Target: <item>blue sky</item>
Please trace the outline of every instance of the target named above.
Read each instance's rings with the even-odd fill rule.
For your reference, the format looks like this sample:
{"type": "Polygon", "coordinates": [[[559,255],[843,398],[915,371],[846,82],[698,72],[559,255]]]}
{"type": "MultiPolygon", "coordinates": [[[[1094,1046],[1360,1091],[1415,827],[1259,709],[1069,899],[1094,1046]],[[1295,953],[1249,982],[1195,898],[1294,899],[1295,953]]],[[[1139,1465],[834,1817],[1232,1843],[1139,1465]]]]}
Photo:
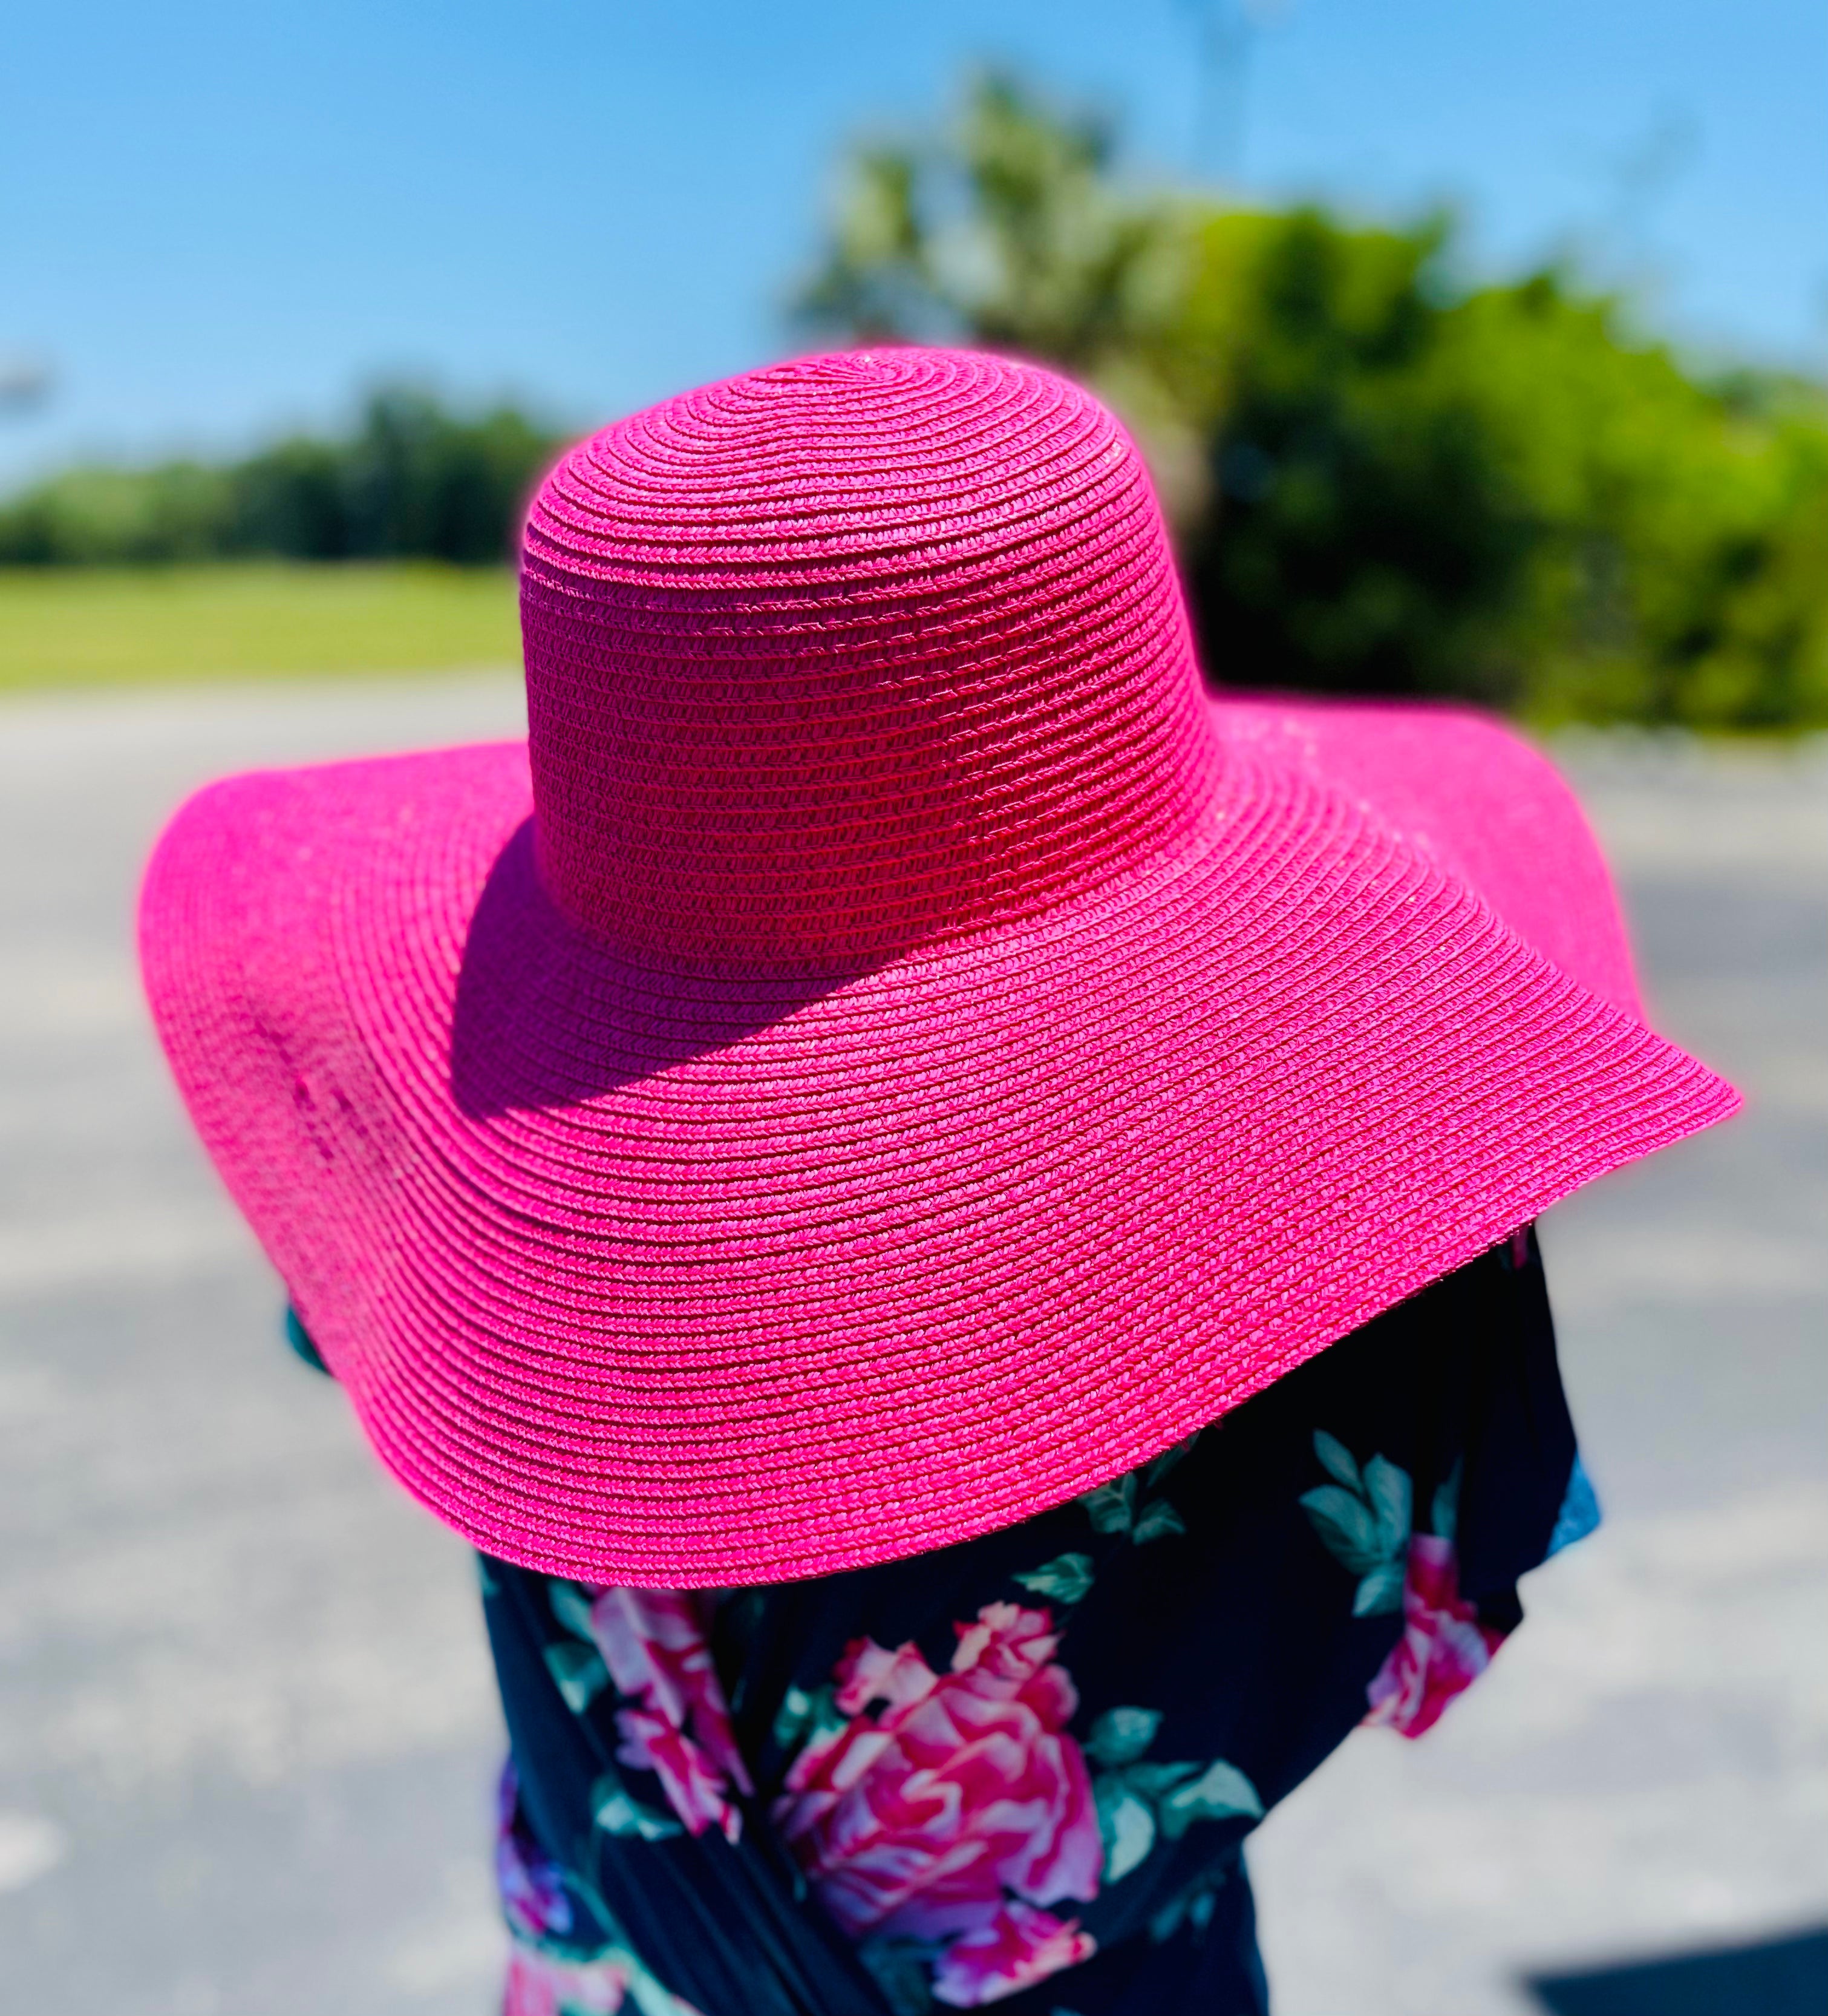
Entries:
{"type": "Polygon", "coordinates": [[[0,86],[0,352],[48,358],[55,390],[36,411],[0,416],[0,482],[85,453],[237,448],[286,424],[338,420],[357,385],[382,372],[426,374],[462,396],[513,391],[570,421],[588,423],[790,347],[779,301],[812,250],[836,149],[847,135],[931,112],[973,58],[1009,58],[1062,92],[1095,95],[1124,117],[1136,166],[1186,178],[1230,151],[1248,193],[1318,193],[1387,214],[1445,196],[1465,208],[1479,259],[1496,271],[1573,240],[1645,286],[1653,318],[1689,342],[1822,368],[1828,348],[1828,12],[1818,0],[1282,0],[1253,37],[1241,135],[1200,137],[1200,70],[1191,0],[928,0],[901,9],[815,0],[741,6],[721,0],[546,0],[537,9],[466,0],[71,0],[12,15],[0,86]]]}

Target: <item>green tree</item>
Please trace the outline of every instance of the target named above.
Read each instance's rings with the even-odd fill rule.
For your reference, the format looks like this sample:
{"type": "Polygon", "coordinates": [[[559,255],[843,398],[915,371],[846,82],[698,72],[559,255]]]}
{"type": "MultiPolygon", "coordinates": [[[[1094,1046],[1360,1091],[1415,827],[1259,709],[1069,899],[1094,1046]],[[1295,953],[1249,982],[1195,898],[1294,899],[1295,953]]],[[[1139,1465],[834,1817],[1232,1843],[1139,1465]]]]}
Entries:
{"type": "Polygon", "coordinates": [[[1828,402],[1819,387],[1743,373],[1713,383],[1633,330],[1624,305],[1553,270],[1481,287],[1460,277],[1448,219],[1392,229],[1348,223],[1315,208],[1250,211],[1123,182],[1107,124],[1054,108],[1006,77],[973,85],[955,119],[933,136],[861,150],[851,159],[826,257],[797,303],[810,322],[865,339],[966,340],[1053,362],[1090,383],[1121,410],[1157,470],[1209,670],[1229,682],[1340,691],[1457,694],[1520,706],[1542,718],[1635,718],[1754,728],[1828,719],[1828,402]]]}
{"type": "Polygon", "coordinates": [[[353,434],[340,440],[296,436],[239,463],[214,469],[184,461],[139,470],[92,469],[70,470],[0,506],[0,565],[142,564],[255,554],[312,560],[423,557],[465,565],[499,563],[511,556],[524,501],[558,445],[555,436],[515,409],[503,406],[470,419],[452,413],[426,393],[410,387],[385,387],[369,397],[353,434]]]}
{"type": "Polygon", "coordinates": [[[0,563],[31,565],[160,563],[205,558],[221,552],[232,513],[232,486],[223,472],[184,460],[143,471],[79,467],[53,477],[0,508],[0,563]]]}
{"type": "Polygon", "coordinates": [[[938,135],[861,147],[846,164],[830,241],[820,267],[794,296],[795,312],[811,326],[869,339],[970,340],[1053,361],[1081,374],[1128,359],[1158,322],[1177,292],[1182,243],[1176,204],[1157,194],[1128,190],[1113,175],[1114,133],[1109,122],[1090,113],[1056,109],[1006,75],[991,72],[973,80],[953,121],[938,135]]]}
{"type": "Polygon", "coordinates": [[[1460,372],[1441,265],[1448,232],[1441,220],[1407,232],[1350,230],[1311,208],[1235,230],[1222,215],[1206,228],[1207,261],[1186,296],[1185,325],[1165,327],[1159,343],[1196,405],[1208,448],[1207,509],[1183,535],[1183,563],[1205,663],[1228,682],[1351,692],[1468,693],[1502,701],[1514,696],[1518,669],[1505,646],[1506,620],[1521,601],[1541,527],[1531,499],[1499,453],[1477,388],[1460,372]]]}
{"type": "Polygon", "coordinates": [[[378,556],[425,556],[465,564],[503,560],[510,556],[525,495],[553,448],[552,441],[520,414],[504,408],[467,423],[454,419],[429,397],[408,389],[378,393],[367,405],[362,425],[343,456],[343,498],[350,552],[378,556]]]}
{"type": "Polygon", "coordinates": [[[1618,303],[1587,294],[1550,275],[1473,293],[1455,311],[1459,371],[1487,412],[1494,448],[1531,501],[1541,527],[1524,607],[1511,634],[1528,671],[1527,698],[1546,718],[1627,718],[1711,727],[1764,728],[1828,720],[1828,680],[1823,663],[1828,577],[1806,557],[1828,506],[1828,403],[1818,387],[1751,372],[1712,383],[1686,369],[1667,347],[1635,336],[1618,303]]]}

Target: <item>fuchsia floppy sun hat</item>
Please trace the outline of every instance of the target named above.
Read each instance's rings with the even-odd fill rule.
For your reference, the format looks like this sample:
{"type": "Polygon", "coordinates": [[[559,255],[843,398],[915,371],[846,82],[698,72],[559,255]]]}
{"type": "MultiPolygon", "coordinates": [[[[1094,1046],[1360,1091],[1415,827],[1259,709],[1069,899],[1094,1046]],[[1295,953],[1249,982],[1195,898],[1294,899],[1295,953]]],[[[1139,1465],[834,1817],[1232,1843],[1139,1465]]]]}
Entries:
{"type": "Polygon", "coordinates": [[[1089,394],[1042,369],[975,354],[899,349],[802,360],[689,394],[608,428],[560,462],[531,507],[521,574],[530,740],[231,778],[192,799],[160,842],[142,898],[142,959],[155,1017],[197,1128],[387,1467],[447,1524],[506,1560],[598,1582],[701,1586],[807,1576],[958,1541],[1061,1502],[1154,1455],[1596,1177],[1732,1112],[1732,1089],[1643,1026],[1608,877],[1575,804],[1545,761],[1496,724],[1447,709],[1206,696],[1151,486],[1122,430],[1089,394]]]}

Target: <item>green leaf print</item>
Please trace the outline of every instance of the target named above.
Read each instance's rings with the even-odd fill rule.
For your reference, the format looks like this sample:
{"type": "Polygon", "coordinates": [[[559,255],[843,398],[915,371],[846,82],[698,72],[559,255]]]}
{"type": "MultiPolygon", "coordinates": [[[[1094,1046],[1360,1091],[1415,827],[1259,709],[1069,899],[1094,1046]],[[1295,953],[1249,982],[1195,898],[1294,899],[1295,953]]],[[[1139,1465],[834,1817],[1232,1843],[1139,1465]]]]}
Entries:
{"type": "Polygon", "coordinates": [[[1409,1474],[1379,1454],[1373,1456],[1363,1469],[1366,1496],[1376,1519],[1382,1553],[1393,1557],[1406,1550],[1412,1525],[1412,1488],[1409,1474]]]}
{"type": "Polygon", "coordinates": [[[795,1686],[787,1688],[771,1730],[774,1741],[783,1750],[792,1750],[811,1725],[814,1710],[813,1695],[795,1686]]]}
{"type": "Polygon", "coordinates": [[[1101,1780],[1095,1792],[1099,1826],[1106,1850],[1103,1875],[1107,1882],[1116,1882],[1141,1865],[1154,1845],[1157,1824],[1149,1805],[1120,1783],[1104,1791],[1107,1781],[1101,1780]]]}
{"type": "Polygon", "coordinates": [[[1185,1522],[1172,1505],[1164,1499],[1153,1501],[1145,1507],[1134,1525],[1131,1535],[1133,1543],[1140,1546],[1150,1541],[1186,1532],[1185,1522]]]}
{"type": "MultiPolygon", "coordinates": [[[[690,2005],[665,1989],[633,1953],[629,1956],[635,1967],[628,1982],[627,1995],[639,2016],[697,2016],[690,2005]]],[[[577,2016],[595,2016],[595,2012],[586,2006],[578,2010],[577,2016]]]]}
{"type": "Polygon", "coordinates": [[[549,1583],[549,1600],[556,1620],[564,1628],[588,1644],[594,1643],[590,1597],[582,1589],[570,1582],[553,1580],[549,1583]]]}
{"type": "Polygon", "coordinates": [[[1160,1838],[1178,1840],[1196,1820],[1262,1816],[1263,1804],[1248,1777],[1229,1762],[1143,1761],[1142,1754],[1153,1741],[1163,1718],[1155,1711],[1127,1706],[1108,1711],[1096,1719],[1082,1747],[1089,1759],[1106,1767],[1094,1778],[1092,1791],[1105,1855],[1103,1875],[1107,1882],[1117,1881],[1141,1865],[1160,1838]]]}
{"type": "MultiPolygon", "coordinates": [[[[1164,1499],[1153,1499],[1138,1512],[1139,1472],[1133,1471],[1081,1496],[1095,1532],[1106,1535],[1128,1535],[1134,1544],[1139,1545],[1186,1532],[1186,1524],[1175,1507],[1164,1499]]],[[[1169,1471],[1191,1447],[1195,1437],[1189,1437],[1153,1460],[1146,1472],[1151,1484],[1169,1471]]]]}
{"type": "Polygon", "coordinates": [[[618,1776],[612,1772],[600,1776],[592,1786],[590,1798],[593,1823],[603,1832],[619,1838],[636,1838],[650,1841],[678,1837],[684,1831],[681,1823],[632,1798],[618,1776]]]}
{"type": "Polygon", "coordinates": [[[1214,1914],[1218,1891],[1227,1878],[1222,1875],[1202,1875],[1193,1885],[1173,1899],[1150,1920],[1148,1929],[1152,1942],[1160,1944],[1174,1935],[1185,1924],[1190,1924],[1196,1932],[1204,1932],[1214,1914]]]}
{"type": "Polygon", "coordinates": [[[1128,1474],[1081,1496],[1095,1532],[1102,1534],[1126,1533],[1132,1525],[1137,1485],[1134,1473],[1128,1474]]]}
{"type": "Polygon", "coordinates": [[[609,1676],[604,1662],[593,1647],[568,1640],[545,1647],[543,1654],[545,1664],[565,1702],[574,1714],[582,1714],[596,1696],[608,1684],[609,1676]]]}
{"type": "Polygon", "coordinates": [[[1265,1813],[1261,1798],[1249,1778],[1234,1766],[1222,1759],[1213,1762],[1198,1778],[1169,1792],[1161,1801],[1158,1815],[1163,1833],[1170,1840],[1178,1840],[1196,1820],[1240,1816],[1261,1819],[1265,1813]]]}
{"type": "Polygon", "coordinates": [[[1355,1594],[1351,1614],[1356,1617],[1401,1611],[1406,1574],[1403,1563],[1391,1561],[1372,1570],[1361,1579],[1355,1594]]]}
{"type": "Polygon", "coordinates": [[[1313,1438],[1314,1452],[1325,1469],[1342,1485],[1355,1495],[1361,1493],[1363,1489],[1358,1465],[1344,1445],[1335,1438],[1321,1431],[1315,1431],[1313,1438]]]}
{"type": "Polygon", "coordinates": [[[1431,1505],[1430,1523],[1434,1534],[1452,1543],[1456,1537],[1458,1504],[1463,1471],[1463,1459],[1456,1459],[1452,1469],[1434,1494],[1431,1505]]]}
{"type": "Polygon", "coordinates": [[[1128,1764],[1141,1757],[1152,1742],[1162,1719],[1159,1712],[1135,1707],[1117,1707],[1097,1717],[1083,1746],[1085,1754],[1099,1764],[1113,1767],[1128,1764]]]}
{"type": "Polygon", "coordinates": [[[858,1957],[875,1980],[895,2016],[924,2016],[934,2008],[930,1968],[941,1949],[937,1942],[879,1939],[866,1942],[858,1948],[858,1957]]]}
{"type": "Polygon", "coordinates": [[[1122,1767],[1119,1773],[1128,1787],[1152,1800],[1158,1799],[1164,1793],[1200,1771],[1200,1765],[1193,1762],[1137,1762],[1122,1767]]]}
{"type": "Polygon", "coordinates": [[[1033,1593],[1069,1606],[1081,1602],[1095,1584],[1094,1565],[1089,1556],[1078,1553],[1067,1553],[1055,1558],[1033,1571],[1016,1573],[1012,1579],[1033,1593]]]}
{"type": "Polygon", "coordinates": [[[772,1727],[772,1739],[784,1753],[793,1753],[815,1733],[844,1728],[847,1719],[835,1708],[835,1688],[829,1683],[811,1693],[793,1686],[787,1690],[772,1727]]]}
{"type": "Polygon", "coordinates": [[[1382,1564],[1385,1553],[1374,1514],[1358,1496],[1337,1485],[1324,1485],[1303,1493],[1299,1499],[1323,1543],[1346,1569],[1359,1576],[1382,1564]]]}
{"type": "Polygon", "coordinates": [[[1358,1578],[1351,1610],[1355,1617],[1401,1611],[1412,1517],[1412,1485],[1409,1473],[1376,1453],[1360,1467],[1337,1439],[1317,1430],[1313,1438],[1316,1458],[1339,1482],[1319,1486],[1301,1495],[1299,1500],[1322,1543],[1347,1571],[1358,1578]]]}

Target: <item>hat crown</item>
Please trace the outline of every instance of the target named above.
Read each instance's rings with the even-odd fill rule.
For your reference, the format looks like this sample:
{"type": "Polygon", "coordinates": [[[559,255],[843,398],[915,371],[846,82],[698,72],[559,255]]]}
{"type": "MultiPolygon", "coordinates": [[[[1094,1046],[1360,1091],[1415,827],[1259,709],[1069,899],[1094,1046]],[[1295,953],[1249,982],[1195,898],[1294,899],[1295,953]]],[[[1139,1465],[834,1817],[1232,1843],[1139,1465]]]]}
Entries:
{"type": "Polygon", "coordinates": [[[547,890],[574,921],[640,956],[796,970],[862,960],[1041,909],[1171,844],[1196,822],[1208,792],[1211,747],[1178,582],[1147,473],[1116,420],[1084,391],[1038,368],[972,353],[897,348],[810,358],[752,373],[675,398],[615,425],[571,450],[541,485],[525,527],[521,589],[538,859],[547,890]]]}

